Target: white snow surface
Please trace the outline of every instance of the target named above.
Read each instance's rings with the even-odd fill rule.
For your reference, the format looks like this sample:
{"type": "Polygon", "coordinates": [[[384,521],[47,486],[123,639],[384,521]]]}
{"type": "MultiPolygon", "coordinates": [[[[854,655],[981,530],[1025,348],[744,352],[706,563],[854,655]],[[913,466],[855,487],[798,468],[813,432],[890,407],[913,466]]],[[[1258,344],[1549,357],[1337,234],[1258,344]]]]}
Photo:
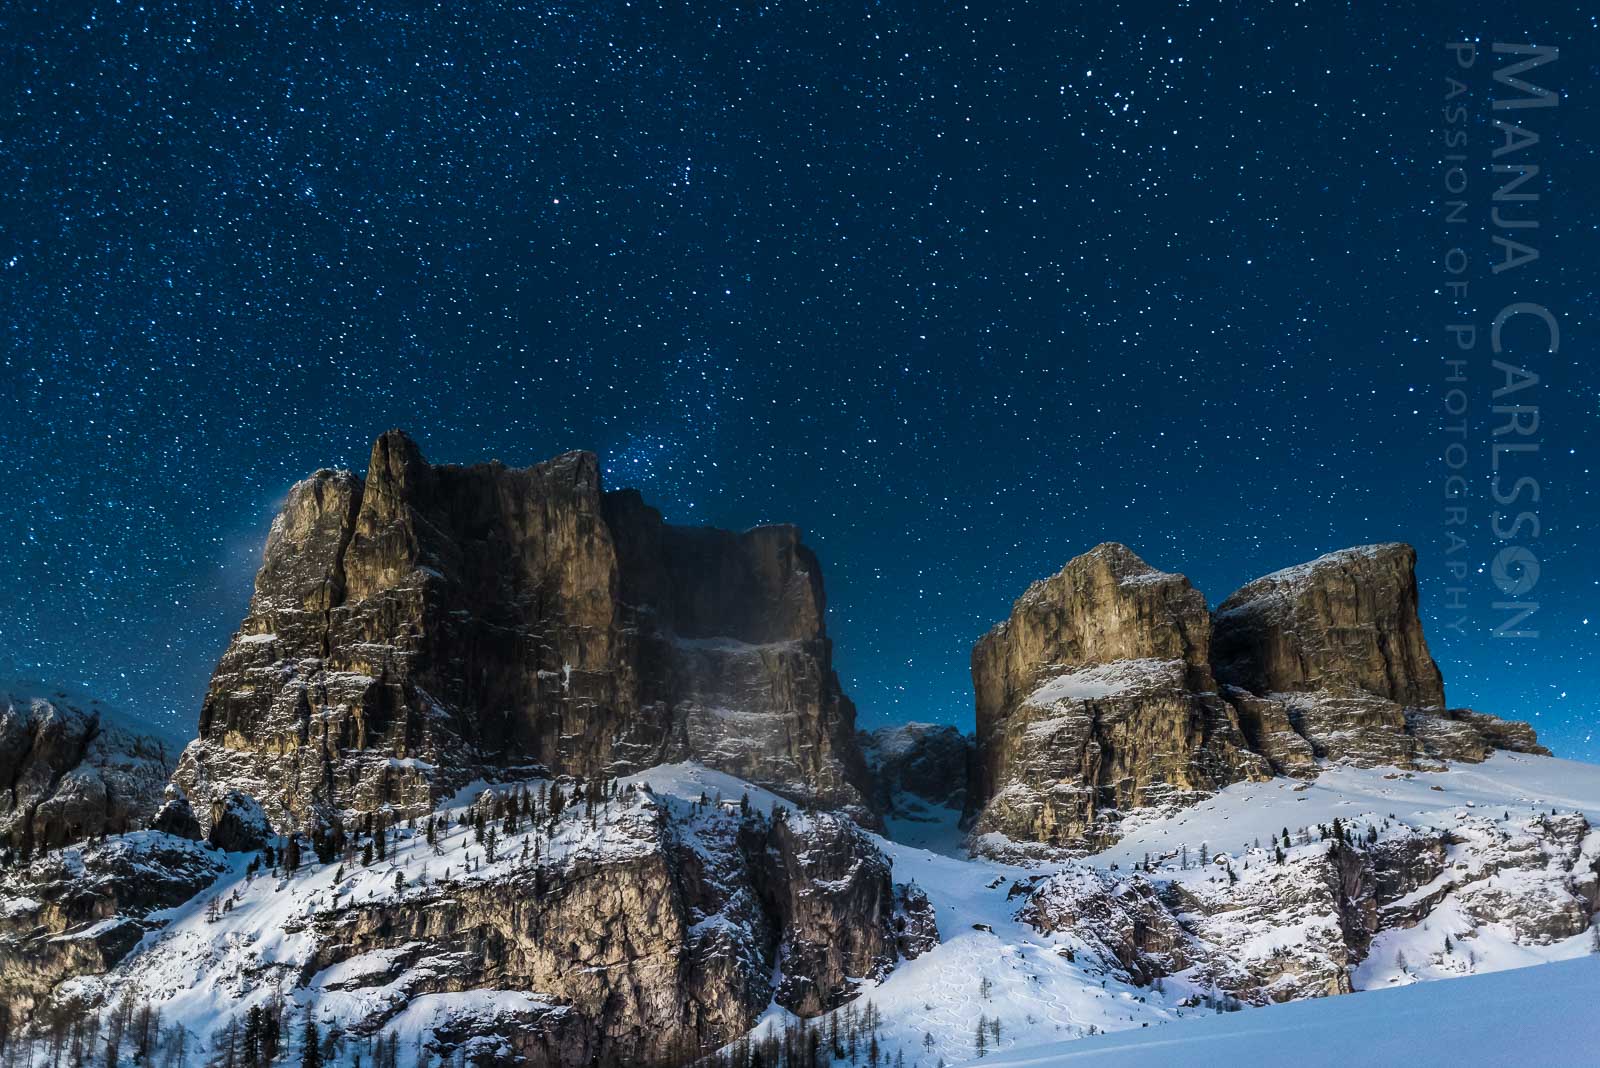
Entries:
{"type": "Polygon", "coordinates": [[[1229,1068],[1348,1068],[1353,1065],[1404,1065],[1410,1068],[1535,1065],[1547,1068],[1594,1066],[1600,1059],[1600,1015],[1592,1010],[1600,994],[1600,956],[1557,964],[1373,994],[1317,999],[1201,1019],[1178,1027],[1142,1029],[1073,1042],[1018,1048],[965,1063],[1001,1068],[1092,1065],[1096,1068],[1169,1068],[1174,1065],[1225,1065],[1229,1068]]]}

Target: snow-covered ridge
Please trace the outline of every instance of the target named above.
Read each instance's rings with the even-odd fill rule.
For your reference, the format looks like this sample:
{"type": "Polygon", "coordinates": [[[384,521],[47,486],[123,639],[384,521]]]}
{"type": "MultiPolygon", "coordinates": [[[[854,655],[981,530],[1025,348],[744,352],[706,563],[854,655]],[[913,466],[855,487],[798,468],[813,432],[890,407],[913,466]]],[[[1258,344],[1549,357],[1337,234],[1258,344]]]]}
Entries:
{"type": "Polygon", "coordinates": [[[1571,870],[1588,871],[1600,848],[1595,832],[1563,847],[1563,827],[1600,814],[1600,766],[1502,752],[1481,765],[1454,765],[1437,774],[1331,766],[1313,783],[1284,779],[1235,784],[1190,809],[1136,823],[1116,846],[1081,862],[1018,864],[942,855],[888,841],[897,880],[915,882],[935,904],[942,943],[863,991],[886,1020],[878,1037],[887,1063],[902,1054],[906,1065],[1011,1064],[1102,1063],[1092,1055],[1112,1044],[1107,1033],[1128,1032],[1157,1052],[1129,1064],[1211,1063],[1202,1043],[1190,1050],[1188,1027],[1250,1029],[1268,1024],[1280,1007],[1217,1013],[1239,1005],[1204,976],[1222,961],[1293,964],[1277,955],[1328,945],[1337,935],[1337,910],[1320,914],[1315,899],[1292,906],[1287,886],[1317,887],[1333,844],[1318,834],[1336,819],[1364,844],[1370,827],[1392,850],[1439,835],[1464,839],[1448,849],[1440,878],[1400,898],[1362,960],[1349,965],[1323,957],[1326,977],[1344,976],[1356,992],[1317,1005],[1386,997],[1374,991],[1591,955],[1596,942],[1590,929],[1568,935],[1537,929],[1542,919],[1572,916],[1571,870]],[[1163,900],[1209,901],[1217,911],[1193,932],[1173,929],[1189,967],[1141,986],[1111,951],[1138,917],[1145,940],[1158,937],[1133,906],[1143,884],[1163,900]],[[1022,919],[1030,895],[1052,881],[1067,897],[1113,912],[1086,914],[1063,930],[1046,934],[1022,919]],[[985,1037],[985,1059],[975,1059],[979,1018],[1001,1035],[985,1037]],[[1293,840],[1280,867],[1272,843],[1287,828],[1293,840]],[[1043,1059],[1005,1060],[1038,1048],[1043,1059]],[[1203,953],[1222,954],[1208,966],[1203,953]],[[1152,871],[1139,872],[1149,854],[1152,871]]]}
{"type": "Polygon", "coordinates": [[[138,718],[76,686],[46,683],[36,679],[21,677],[0,677],[0,708],[8,704],[25,706],[40,702],[56,706],[61,709],[96,718],[104,730],[116,729],[136,737],[146,737],[159,742],[175,753],[186,739],[179,739],[175,727],[138,718]]]}
{"type": "MultiPolygon", "coordinates": [[[[1600,767],[1502,752],[1481,765],[1454,765],[1436,774],[1332,766],[1313,782],[1281,779],[1236,784],[1184,811],[1134,822],[1115,847],[1080,861],[1018,864],[939,853],[868,835],[893,865],[893,880],[927,895],[938,930],[938,945],[858,984],[857,999],[819,1022],[857,1028],[870,1001],[881,1057],[927,1068],[975,1058],[978,1024],[984,1024],[984,1064],[1058,1063],[1002,1058],[1063,1057],[1120,1047],[1106,1033],[1132,1030],[1170,1055],[1190,1038],[1259,1019],[1269,1029],[1280,1007],[1217,1014],[1255,997],[1302,996],[1318,984],[1382,990],[1591,954],[1593,943],[1580,876],[1600,859],[1600,840],[1584,820],[1600,814],[1600,767]],[[1387,887],[1369,946],[1350,956],[1339,903],[1321,892],[1329,866],[1390,853],[1418,882],[1387,887]]],[[[325,1030],[344,1029],[343,1065],[393,1038],[408,1068],[416,1053],[465,1034],[484,1054],[514,1055],[485,1034],[533,1024],[558,1029],[571,1004],[553,991],[494,986],[447,992],[454,962],[420,939],[326,960],[319,956],[317,931],[338,917],[398,916],[408,902],[438,902],[443,888],[514,886],[527,867],[522,835],[505,835],[493,861],[465,817],[516,785],[478,783],[451,799],[431,845],[425,827],[394,827],[387,856],[370,864],[306,861],[293,875],[250,870],[253,854],[234,854],[217,883],[185,903],[147,918],[159,925],[111,975],[74,980],[66,992],[96,997],[136,991],[189,1031],[198,1050],[251,1008],[285,997],[295,1018],[311,1012],[325,1030]]],[[[720,836],[750,810],[770,820],[780,808],[801,825],[812,818],[766,790],[698,765],[676,763],[621,780],[621,792],[592,823],[580,806],[539,843],[544,866],[553,873],[650,857],[666,827],[714,873],[728,860],[720,836]]],[[[761,939],[738,903],[693,917],[687,935],[739,953],[761,939]]],[[[0,897],[0,916],[23,916],[38,906],[10,876],[0,897]]],[[[799,1022],[774,1005],[754,1031],[756,1038],[799,1022]]],[[[134,859],[133,835],[108,844],[134,859]]],[[[1391,996],[1357,992],[1333,1003],[1391,996]]]]}

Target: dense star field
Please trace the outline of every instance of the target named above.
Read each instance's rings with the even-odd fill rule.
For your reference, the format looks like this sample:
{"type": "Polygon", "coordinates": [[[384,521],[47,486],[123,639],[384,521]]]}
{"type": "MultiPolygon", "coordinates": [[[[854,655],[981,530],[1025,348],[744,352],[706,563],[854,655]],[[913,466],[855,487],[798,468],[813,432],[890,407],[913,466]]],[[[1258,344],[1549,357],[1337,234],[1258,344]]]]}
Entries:
{"type": "Polygon", "coordinates": [[[361,3],[337,15],[242,3],[221,9],[105,3],[9,5],[0,17],[0,575],[0,672],[74,683],[188,736],[208,674],[242,614],[268,523],[291,483],[320,466],[362,467],[377,432],[403,426],[434,461],[532,463],[571,448],[598,451],[610,486],[636,485],[676,523],[799,522],[824,561],[839,668],[867,726],[911,719],[972,723],[969,649],[1029,583],[1101,540],[1125,541],[1156,566],[1185,572],[1214,604],[1251,577],[1346,545],[1404,539],[1419,548],[1423,613],[1451,702],[1530,720],[1558,755],[1598,758],[1594,452],[1599,395],[1583,361],[1594,323],[1594,20],[1551,5],[1459,7],[1445,18],[1390,11],[1277,9],[951,5],[442,5],[408,11],[361,3]],[[1496,639],[1488,476],[1493,375],[1484,347],[1472,354],[1469,524],[1445,527],[1445,250],[1455,241],[1473,250],[1475,323],[1509,299],[1539,300],[1560,317],[1562,352],[1530,355],[1531,327],[1515,339],[1539,380],[1540,450],[1516,471],[1539,479],[1537,553],[1537,639],[1496,639]],[[1445,41],[1477,37],[1559,43],[1562,58],[1525,76],[1565,92],[1559,107],[1521,113],[1538,133],[1537,263],[1489,279],[1489,52],[1469,75],[1469,220],[1451,231],[1443,220],[1445,41]],[[1466,538],[1463,609],[1446,596],[1449,530],[1466,538]]]}

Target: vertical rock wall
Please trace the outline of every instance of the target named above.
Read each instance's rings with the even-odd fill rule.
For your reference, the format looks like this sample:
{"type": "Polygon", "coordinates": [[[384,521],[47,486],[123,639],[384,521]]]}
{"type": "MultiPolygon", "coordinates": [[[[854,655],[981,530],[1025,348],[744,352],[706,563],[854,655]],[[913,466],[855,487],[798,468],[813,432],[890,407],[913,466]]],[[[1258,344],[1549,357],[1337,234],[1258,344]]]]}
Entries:
{"type": "Polygon", "coordinates": [[[247,615],[216,670],[201,711],[198,740],[184,753],[176,778],[203,814],[213,794],[234,788],[256,797],[279,826],[334,820],[387,806],[414,813],[473,777],[538,765],[554,774],[616,775],[671,760],[694,759],[805,801],[871,815],[851,707],[832,668],[819,565],[793,526],[763,527],[741,533],[670,526],[633,492],[603,493],[596,456],[576,451],[523,470],[492,463],[466,467],[430,465],[407,436],[394,430],[375,441],[366,478],[323,470],[294,487],[272,529],[247,615]]]}

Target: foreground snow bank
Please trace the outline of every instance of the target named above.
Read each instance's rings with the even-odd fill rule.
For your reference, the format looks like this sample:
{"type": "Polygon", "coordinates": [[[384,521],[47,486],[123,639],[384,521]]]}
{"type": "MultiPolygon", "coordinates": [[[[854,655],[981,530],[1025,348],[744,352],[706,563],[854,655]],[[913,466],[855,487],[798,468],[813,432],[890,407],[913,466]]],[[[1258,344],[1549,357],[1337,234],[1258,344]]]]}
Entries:
{"type": "Polygon", "coordinates": [[[1279,1068],[1291,1058],[1296,1068],[1347,1068],[1351,1065],[1405,1065],[1409,1068],[1458,1068],[1462,1066],[1536,1064],[1549,1068],[1595,1064],[1600,1044],[1600,1016],[1592,1011],[1600,995],[1600,956],[1396,990],[1313,1000],[1074,1041],[1018,1049],[981,1060],[983,1068],[1037,1068],[1091,1064],[1097,1068],[1164,1068],[1177,1063],[1279,1068]]]}

